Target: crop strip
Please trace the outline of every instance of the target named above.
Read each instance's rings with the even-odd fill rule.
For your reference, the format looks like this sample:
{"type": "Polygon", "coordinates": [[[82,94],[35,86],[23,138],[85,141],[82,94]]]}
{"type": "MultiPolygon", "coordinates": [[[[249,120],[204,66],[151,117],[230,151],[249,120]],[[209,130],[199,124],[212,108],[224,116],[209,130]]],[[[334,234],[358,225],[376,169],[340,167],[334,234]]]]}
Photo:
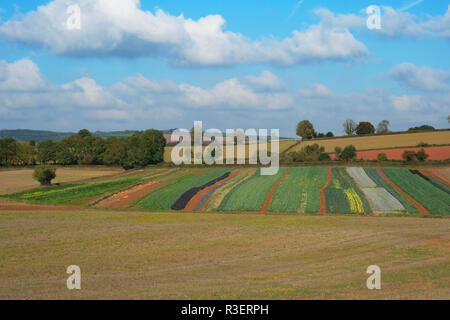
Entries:
{"type": "Polygon", "coordinates": [[[262,208],[262,212],[267,213],[269,206],[272,200],[274,194],[279,185],[287,178],[290,168],[287,168],[285,172],[281,178],[273,185],[269,191],[265,200],[262,208]]]}
{"type": "Polygon", "coordinates": [[[330,185],[332,178],[332,168],[328,168],[327,171],[327,179],[325,185],[323,186],[319,189],[320,193],[320,209],[318,213],[321,214],[326,214],[327,210],[326,208],[326,204],[325,189],[330,185]]]}
{"type": "Polygon", "coordinates": [[[183,194],[175,202],[171,207],[171,209],[176,210],[183,210],[187,205],[192,198],[200,191],[213,185],[218,182],[227,178],[230,174],[230,172],[226,172],[225,174],[199,187],[195,187],[190,189],[183,194]]]}
{"type": "Polygon", "coordinates": [[[431,213],[420,203],[405,192],[398,186],[383,172],[381,168],[377,169],[382,178],[384,179],[400,194],[402,195],[408,200],[418,209],[420,213],[429,215],[431,213]]]}
{"type": "Polygon", "coordinates": [[[224,184],[239,174],[240,170],[235,170],[230,173],[229,172],[225,174],[221,177],[215,180],[218,180],[213,184],[206,187],[198,191],[190,200],[184,208],[183,210],[186,211],[192,211],[196,210],[197,207],[200,202],[203,202],[207,199],[203,199],[209,194],[210,196],[210,191],[215,189],[224,184]],[[220,178],[225,177],[222,179],[220,178]]]}

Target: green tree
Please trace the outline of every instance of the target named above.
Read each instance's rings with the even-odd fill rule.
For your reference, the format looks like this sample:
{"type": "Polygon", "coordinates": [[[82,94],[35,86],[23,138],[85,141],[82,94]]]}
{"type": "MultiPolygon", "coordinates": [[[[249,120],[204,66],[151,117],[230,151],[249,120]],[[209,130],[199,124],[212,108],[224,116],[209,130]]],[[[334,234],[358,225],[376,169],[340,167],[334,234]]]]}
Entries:
{"type": "Polygon", "coordinates": [[[369,122],[360,122],[356,129],[357,136],[358,135],[362,135],[373,134],[375,133],[375,129],[373,125],[369,122]]]}
{"type": "Polygon", "coordinates": [[[132,137],[126,138],[120,150],[120,163],[125,169],[129,169],[139,167],[143,167],[148,165],[161,163],[164,159],[164,150],[166,143],[166,141],[163,135],[160,131],[151,129],[144,132],[133,135],[132,137]]]}
{"type": "Polygon", "coordinates": [[[52,162],[56,162],[56,158],[57,144],[50,140],[49,140],[38,143],[37,148],[37,160],[42,164],[46,164],[52,162]]]}
{"type": "Polygon", "coordinates": [[[298,123],[296,131],[296,134],[304,139],[309,139],[313,138],[316,134],[316,133],[312,124],[309,120],[303,120],[298,123]]]}
{"type": "Polygon", "coordinates": [[[85,129],[83,129],[78,132],[78,136],[81,136],[79,137],[84,138],[92,136],[92,135],[89,130],[85,129]]]}
{"type": "Polygon", "coordinates": [[[15,157],[14,164],[22,166],[31,165],[35,164],[35,148],[32,146],[27,142],[17,142],[16,145],[16,153],[15,157]]]}
{"type": "Polygon", "coordinates": [[[105,150],[102,156],[102,163],[106,165],[119,165],[120,163],[120,151],[122,147],[124,139],[119,139],[115,137],[111,137],[106,140],[105,145],[105,150]]]}
{"type": "Polygon", "coordinates": [[[15,140],[11,138],[7,138],[3,139],[0,139],[0,165],[3,166],[12,165],[16,156],[17,146],[17,144],[15,140]]]}
{"type": "Polygon", "coordinates": [[[35,169],[32,176],[35,180],[39,181],[41,185],[51,185],[51,181],[56,178],[56,169],[48,166],[41,165],[35,169]]]}
{"type": "Polygon", "coordinates": [[[340,159],[347,162],[355,159],[357,155],[356,152],[356,148],[352,145],[348,145],[350,146],[346,146],[340,155],[340,159]]]}

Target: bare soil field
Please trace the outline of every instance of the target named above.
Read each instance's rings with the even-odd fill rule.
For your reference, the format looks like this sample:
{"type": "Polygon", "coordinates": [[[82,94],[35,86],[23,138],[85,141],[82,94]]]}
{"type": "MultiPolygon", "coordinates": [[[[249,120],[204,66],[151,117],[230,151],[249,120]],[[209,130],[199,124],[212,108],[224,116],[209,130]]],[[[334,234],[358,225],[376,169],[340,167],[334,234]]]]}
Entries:
{"type": "MultiPolygon", "coordinates": [[[[33,169],[26,168],[24,169],[4,169],[0,170],[0,194],[6,194],[24,191],[33,188],[38,187],[39,183],[32,178],[33,169]]],[[[56,179],[51,182],[54,183],[60,183],[71,182],[93,178],[112,175],[121,173],[123,170],[119,168],[99,167],[92,168],[86,167],[81,167],[79,168],[57,168],[56,175],[57,175],[56,179]]]]}
{"type": "Polygon", "coordinates": [[[450,138],[450,131],[437,131],[435,132],[429,132],[411,133],[387,135],[355,137],[305,141],[300,144],[291,150],[289,151],[299,151],[303,146],[314,144],[318,144],[325,147],[325,151],[330,153],[335,151],[335,147],[338,146],[344,148],[349,145],[354,145],[357,150],[387,149],[390,148],[414,147],[421,143],[426,143],[430,145],[442,145],[449,144],[450,138]]]}
{"type": "MultiPolygon", "coordinates": [[[[357,158],[367,160],[377,160],[378,153],[386,153],[388,160],[403,160],[402,156],[405,151],[410,150],[417,152],[423,148],[400,148],[399,148],[397,149],[377,150],[367,151],[363,151],[357,152],[357,158]]],[[[450,159],[450,146],[443,146],[439,147],[427,147],[422,149],[424,149],[426,153],[430,157],[426,160],[436,160],[438,161],[443,160],[450,159]]]]}
{"type": "Polygon", "coordinates": [[[398,218],[335,216],[230,214],[153,213],[88,210],[67,212],[47,211],[12,212],[7,210],[0,213],[0,299],[262,299],[450,299],[450,219],[398,218]],[[366,289],[367,267],[375,264],[381,268],[382,290],[371,290],[366,289]],[[81,290],[66,289],[67,267],[75,264],[81,268],[81,290]]]}

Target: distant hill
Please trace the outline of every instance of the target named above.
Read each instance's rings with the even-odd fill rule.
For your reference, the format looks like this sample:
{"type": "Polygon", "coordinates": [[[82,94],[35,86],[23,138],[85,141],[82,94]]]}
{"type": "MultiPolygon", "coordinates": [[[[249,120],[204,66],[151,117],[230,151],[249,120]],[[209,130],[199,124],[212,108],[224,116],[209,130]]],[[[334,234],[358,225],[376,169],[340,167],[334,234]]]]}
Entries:
{"type": "MultiPolygon", "coordinates": [[[[57,141],[62,139],[77,134],[74,132],[59,132],[49,131],[33,130],[17,129],[15,130],[0,130],[0,138],[12,138],[18,141],[32,141],[39,142],[48,140],[57,141]]],[[[92,134],[103,138],[116,137],[128,137],[138,132],[139,131],[133,131],[128,130],[124,131],[120,131],[108,132],[97,131],[92,134]]]]}
{"type": "MultiPolygon", "coordinates": [[[[62,139],[77,134],[74,132],[65,132],[45,131],[39,130],[17,129],[12,130],[0,130],[0,138],[12,138],[18,141],[35,141],[36,143],[47,140],[58,141],[62,139]]],[[[140,131],[132,130],[126,130],[124,131],[109,131],[111,132],[98,131],[91,133],[94,135],[106,139],[112,137],[128,137],[140,131]]],[[[177,129],[169,129],[167,130],[161,130],[163,134],[170,134],[177,129]]],[[[279,140],[288,139],[290,138],[281,138],[281,136],[279,140]]]]}
{"type": "Polygon", "coordinates": [[[31,130],[18,129],[16,130],[0,130],[0,138],[12,138],[18,141],[32,141],[39,142],[49,140],[57,141],[69,136],[73,135],[76,133],[66,132],[57,132],[49,131],[31,130]]]}

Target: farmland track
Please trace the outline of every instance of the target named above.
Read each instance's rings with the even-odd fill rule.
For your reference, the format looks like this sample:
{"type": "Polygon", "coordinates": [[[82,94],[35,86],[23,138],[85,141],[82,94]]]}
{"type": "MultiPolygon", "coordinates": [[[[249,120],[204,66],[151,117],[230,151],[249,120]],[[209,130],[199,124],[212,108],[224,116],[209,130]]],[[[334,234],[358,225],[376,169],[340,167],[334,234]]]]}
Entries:
{"type": "Polygon", "coordinates": [[[290,170],[290,168],[287,168],[285,172],[281,178],[272,186],[265,200],[263,205],[262,210],[263,213],[267,213],[274,194],[279,185],[286,179],[290,170]]]}
{"type": "Polygon", "coordinates": [[[421,214],[424,214],[429,215],[430,213],[424,206],[405,192],[398,186],[383,172],[381,168],[377,169],[380,174],[388,183],[392,185],[392,186],[398,193],[402,195],[406,198],[418,209],[421,214]]]}
{"type": "Polygon", "coordinates": [[[320,193],[320,208],[318,213],[321,214],[326,214],[327,210],[326,205],[326,199],[324,190],[328,187],[331,182],[332,178],[332,168],[328,168],[327,171],[327,179],[325,185],[319,189],[320,193]]]}

